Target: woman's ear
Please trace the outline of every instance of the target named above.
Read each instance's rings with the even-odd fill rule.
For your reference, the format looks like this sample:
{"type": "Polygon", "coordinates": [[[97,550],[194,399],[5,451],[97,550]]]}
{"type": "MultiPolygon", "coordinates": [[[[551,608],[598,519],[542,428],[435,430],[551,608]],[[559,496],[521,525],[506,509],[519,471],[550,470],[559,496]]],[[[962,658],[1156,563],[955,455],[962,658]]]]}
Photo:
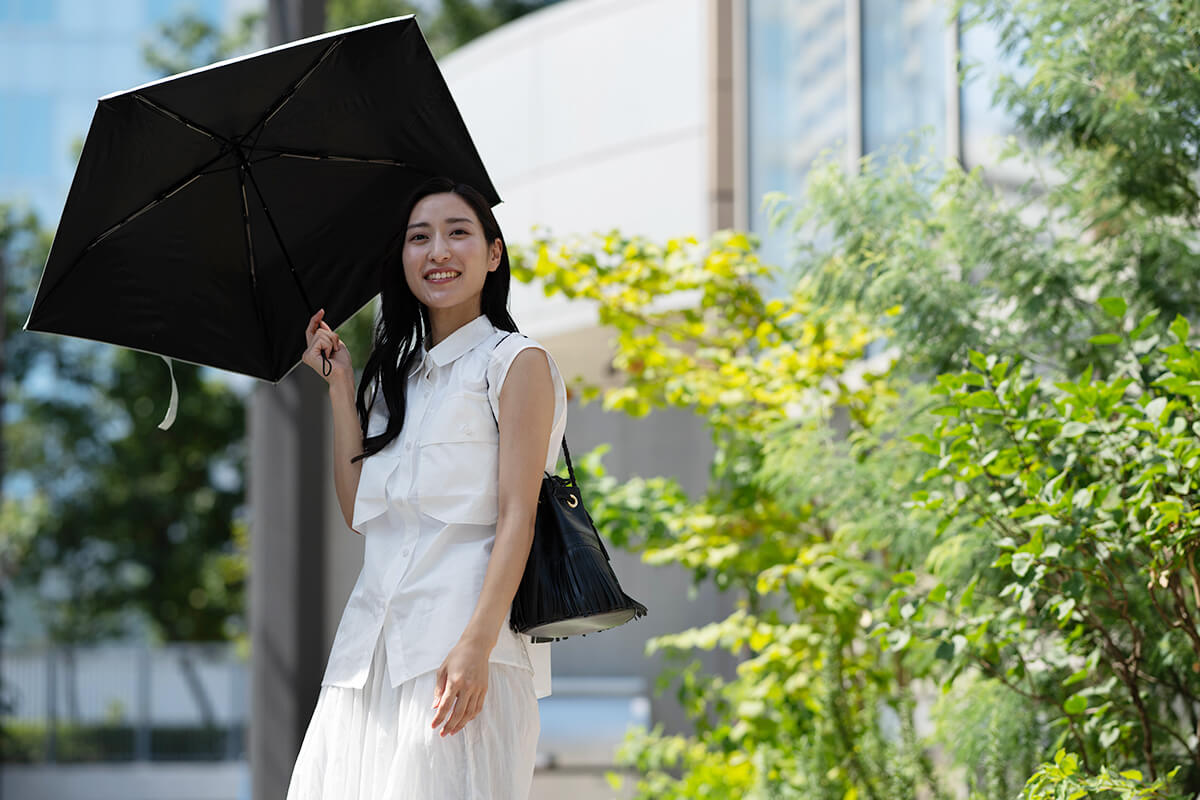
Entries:
{"type": "Polygon", "coordinates": [[[498,237],[492,243],[489,252],[488,272],[495,271],[498,267],[500,263],[504,245],[498,237]]]}

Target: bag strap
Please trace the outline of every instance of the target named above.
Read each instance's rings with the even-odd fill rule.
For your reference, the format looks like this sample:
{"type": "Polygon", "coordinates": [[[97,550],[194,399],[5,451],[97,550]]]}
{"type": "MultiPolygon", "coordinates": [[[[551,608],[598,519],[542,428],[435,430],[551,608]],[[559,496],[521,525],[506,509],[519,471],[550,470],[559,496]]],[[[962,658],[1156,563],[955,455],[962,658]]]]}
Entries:
{"type": "MultiPolygon", "coordinates": [[[[565,431],[561,441],[561,446],[572,486],[579,489],[566,440],[565,431]]],[[[508,332],[505,336],[501,337],[492,348],[493,353],[496,349],[513,334],[519,332],[508,332]]],[[[489,408],[492,412],[494,421],[498,424],[498,419],[495,407],[493,409],[489,399],[489,408]]],[[[487,383],[487,374],[485,369],[485,386],[487,383]]],[[[490,386],[488,386],[488,391],[490,395],[490,386]]]]}

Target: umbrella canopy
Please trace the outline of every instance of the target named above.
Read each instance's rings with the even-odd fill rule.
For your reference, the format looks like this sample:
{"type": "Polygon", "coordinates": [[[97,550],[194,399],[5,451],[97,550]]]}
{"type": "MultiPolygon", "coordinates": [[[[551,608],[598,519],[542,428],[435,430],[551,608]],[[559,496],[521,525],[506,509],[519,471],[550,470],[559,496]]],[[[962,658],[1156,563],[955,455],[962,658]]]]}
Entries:
{"type": "Polygon", "coordinates": [[[322,35],[206,67],[100,98],[26,328],[106,342],[278,382],[297,364],[305,347],[304,326],[317,308],[326,308],[325,320],[335,328],[378,293],[383,256],[401,230],[400,207],[415,186],[433,174],[475,185],[494,206],[499,198],[414,18],[407,16],[322,35]]]}

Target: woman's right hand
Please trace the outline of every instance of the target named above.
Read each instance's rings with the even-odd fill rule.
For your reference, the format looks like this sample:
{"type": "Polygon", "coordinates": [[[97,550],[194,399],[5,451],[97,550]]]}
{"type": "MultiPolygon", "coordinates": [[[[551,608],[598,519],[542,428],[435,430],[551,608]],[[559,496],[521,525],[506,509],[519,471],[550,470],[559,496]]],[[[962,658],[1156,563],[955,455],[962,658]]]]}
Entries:
{"type": "Polygon", "coordinates": [[[305,332],[307,344],[307,348],[302,357],[303,362],[312,368],[331,384],[346,377],[353,378],[353,367],[348,350],[334,331],[323,321],[324,309],[320,309],[311,318],[305,332]],[[329,373],[325,374],[322,351],[330,363],[329,373]]]}

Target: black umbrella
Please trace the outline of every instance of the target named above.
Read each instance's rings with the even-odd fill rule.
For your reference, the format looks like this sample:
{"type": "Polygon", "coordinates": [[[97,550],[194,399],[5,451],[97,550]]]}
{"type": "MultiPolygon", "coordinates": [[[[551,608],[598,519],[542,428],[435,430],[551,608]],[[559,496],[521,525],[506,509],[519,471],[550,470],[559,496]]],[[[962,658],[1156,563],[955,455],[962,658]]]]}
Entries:
{"type": "Polygon", "coordinates": [[[414,18],[407,16],[319,36],[195,70],[100,99],[26,328],[102,341],[277,382],[298,363],[305,346],[304,326],[318,307],[326,309],[325,321],[335,328],[377,294],[382,257],[400,231],[399,208],[414,186],[434,174],[473,184],[494,204],[500,201],[414,18]]]}

